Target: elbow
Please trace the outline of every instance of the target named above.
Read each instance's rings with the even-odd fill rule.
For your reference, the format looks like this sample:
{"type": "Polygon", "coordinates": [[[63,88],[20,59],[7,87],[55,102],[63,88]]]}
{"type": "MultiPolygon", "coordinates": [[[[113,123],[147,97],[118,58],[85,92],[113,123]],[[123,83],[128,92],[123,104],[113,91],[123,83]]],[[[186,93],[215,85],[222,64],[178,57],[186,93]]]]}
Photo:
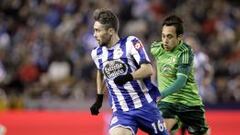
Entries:
{"type": "Polygon", "coordinates": [[[187,78],[183,77],[181,77],[177,79],[177,83],[179,87],[180,90],[181,88],[182,90],[183,86],[184,88],[187,82],[187,78]]]}
{"type": "Polygon", "coordinates": [[[133,77],[136,79],[141,79],[139,78],[143,79],[141,78],[151,77],[149,76],[153,75],[153,69],[151,65],[152,64],[141,64],[140,70],[139,68],[137,72],[138,73],[133,73],[133,77]]]}
{"type": "Polygon", "coordinates": [[[151,64],[147,64],[145,70],[146,76],[149,77],[152,75],[153,75],[153,69],[151,64]]]}
{"type": "Polygon", "coordinates": [[[152,65],[149,70],[149,76],[152,76],[153,74],[153,70],[152,65]]]}

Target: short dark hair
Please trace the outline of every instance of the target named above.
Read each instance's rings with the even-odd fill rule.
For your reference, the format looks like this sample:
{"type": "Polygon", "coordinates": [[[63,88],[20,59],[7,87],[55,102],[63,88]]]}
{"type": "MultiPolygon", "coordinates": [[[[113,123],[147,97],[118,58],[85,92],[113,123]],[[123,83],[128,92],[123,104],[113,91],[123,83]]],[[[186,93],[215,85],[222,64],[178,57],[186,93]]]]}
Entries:
{"type": "Polygon", "coordinates": [[[168,16],[168,17],[164,19],[162,26],[162,27],[166,25],[167,26],[174,26],[176,29],[176,35],[178,36],[184,33],[183,24],[183,22],[181,18],[175,15],[172,15],[168,16]]]}
{"type": "Polygon", "coordinates": [[[119,26],[119,21],[117,17],[111,10],[102,8],[103,9],[96,9],[93,14],[94,18],[95,21],[99,21],[101,24],[105,25],[106,28],[112,28],[117,32],[118,32],[119,26]]]}

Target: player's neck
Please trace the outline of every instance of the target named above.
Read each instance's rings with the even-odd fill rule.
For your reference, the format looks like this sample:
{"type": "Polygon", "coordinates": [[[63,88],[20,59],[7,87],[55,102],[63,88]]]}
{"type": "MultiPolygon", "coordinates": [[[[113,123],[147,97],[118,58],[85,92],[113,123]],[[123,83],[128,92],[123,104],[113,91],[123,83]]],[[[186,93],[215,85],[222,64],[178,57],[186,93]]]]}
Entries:
{"type": "Polygon", "coordinates": [[[120,39],[118,35],[119,34],[114,34],[116,35],[113,35],[107,47],[110,48],[116,44],[119,40],[120,39]]]}

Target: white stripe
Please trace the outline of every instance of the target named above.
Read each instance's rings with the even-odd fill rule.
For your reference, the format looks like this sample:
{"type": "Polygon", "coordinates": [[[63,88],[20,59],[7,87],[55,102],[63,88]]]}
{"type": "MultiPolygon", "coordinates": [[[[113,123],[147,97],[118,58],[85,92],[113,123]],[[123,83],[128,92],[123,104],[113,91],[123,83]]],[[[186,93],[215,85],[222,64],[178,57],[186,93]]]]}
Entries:
{"type": "MultiPolygon", "coordinates": [[[[108,82],[109,84],[112,88],[113,92],[116,96],[122,110],[124,111],[128,111],[129,109],[125,100],[121,92],[117,87],[116,84],[112,81],[114,80],[109,80],[108,78],[108,82]]],[[[104,61],[108,61],[108,50],[105,46],[103,49],[103,59],[102,61],[104,65],[103,66],[104,68],[107,63],[107,62],[104,61]]],[[[113,59],[119,59],[120,55],[119,56],[119,51],[120,47],[119,49],[119,44],[114,46],[113,59]],[[118,50],[118,51],[115,51],[117,50],[118,50]],[[118,48],[118,49],[115,49],[118,48]]],[[[112,97],[113,106],[112,107],[113,111],[116,111],[117,110],[116,105],[115,103],[114,105],[114,101],[112,97]]]]}
{"type": "Polygon", "coordinates": [[[143,93],[144,93],[146,100],[147,98],[148,103],[151,103],[153,100],[149,94],[148,91],[149,91],[143,82],[139,83],[143,85],[140,85],[141,88],[143,93]]]}
{"type": "Polygon", "coordinates": [[[112,87],[112,89],[117,98],[117,100],[118,100],[121,107],[123,111],[128,111],[129,109],[125,100],[121,92],[117,87],[113,81],[109,81],[109,83],[112,87]]]}
{"type": "Polygon", "coordinates": [[[142,50],[143,48],[144,56],[145,56],[147,61],[151,61],[150,60],[147,54],[143,44],[142,43],[137,37],[131,36],[130,36],[127,41],[126,44],[127,48],[127,52],[128,52],[133,55],[135,59],[137,62],[138,63],[140,63],[141,57],[137,50],[135,49],[133,44],[132,41],[134,38],[138,40],[143,45],[142,50]]]}
{"type": "Polygon", "coordinates": [[[112,103],[112,108],[113,112],[117,111],[117,110],[113,97],[111,97],[112,103]]]}
{"type": "Polygon", "coordinates": [[[124,87],[127,91],[128,90],[129,95],[130,95],[133,102],[135,108],[139,108],[142,107],[142,104],[140,99],[137,93],[134,89],[130,83],[130,82],[126,84],[125,83],[124,87]]]}
{"type": "MultiPolygon", "coordinates": [[[[132,85],[129,86],[131,86],[130,89],[134,90],[133,93],[129,93],[132,98],[135,108],[137,108],[142,107],[142,103],[140,98],[137,93],[136,90],[135,91],[132,85]]],[[[129,64],[132,71],[135,71],[136,69],[135,65],[134,65],[132,60],[130,61],[129,59],[129,64]]],[[[138,85],[140,86],[141,85],[140,81],[137,81],[138,85]]],[[[140,88],[141,90],[141,87],[140,88]]]]}
{"type": "Polygon", "coordinates": [[[140,61],[140,56],[136,49],[135,49],[131,40],[134,38],[132,38],[126,42],[127,52],[129,52],[132,56],[133,54],[134,59],[136,60],[139,65],[140,61]]]}
{"type": "Polygon", "coordinates": [[[153,101],[153,100],[149,94],[150,93],[146,92],[144,94],[149,104],[150,103],[153,101]]]}
{"type": "Polygon", "coordinates": [[[113,100],[112,98],[112,108],[113,112],[117,111],[117,109],[113,100]]]}
{"type": "Polygon", "coordinates": [[[99,65],[98,61],[97,57],[98,59],[97,54],[97,49],[95,49],[91,52],[91,56],[94,62],[98,69],[99,69],[99,65]]]}
{"type": "MultiPolygon", "coordinates": [[[[102,55],[103,53],[102,57],[102,61],[103,63],[108,60],[108,51],[106,47],[103,47],[102,50],[103,51],[102,55]]],[[[104,66],[103,65],[103,67],[104,67],[104,66]]]]}

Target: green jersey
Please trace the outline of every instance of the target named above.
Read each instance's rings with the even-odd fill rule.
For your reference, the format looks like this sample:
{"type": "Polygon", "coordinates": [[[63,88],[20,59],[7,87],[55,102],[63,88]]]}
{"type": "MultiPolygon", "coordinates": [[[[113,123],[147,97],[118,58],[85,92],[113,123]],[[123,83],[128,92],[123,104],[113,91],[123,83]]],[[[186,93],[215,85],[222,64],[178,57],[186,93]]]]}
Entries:
{"type": "Polygon", "coordinates": [[[161,93],[163,91],[171,85],[172,85],[177,78],[178,75],[181,75],[187,77],[187,81],[185,86],[179,90],[169,95],[162,99],[162,101],[173,103],[181,103],[190,106],[204,105],[202,103],[201,97],[200,97],[198,92],[197,83],[195,82],[193,68],[193,53],[190,47],[186,44],[182,42],[175,47],[172,51],[168,51],[164,50],[162,42],[153,42],[151,46],[151,52],[155,59],[156,60],[157,70],[158,87],[161,93]],[[181,70],[184,66],[191,69],[190,70],[189,72],[185,72],[181,70]]]}

